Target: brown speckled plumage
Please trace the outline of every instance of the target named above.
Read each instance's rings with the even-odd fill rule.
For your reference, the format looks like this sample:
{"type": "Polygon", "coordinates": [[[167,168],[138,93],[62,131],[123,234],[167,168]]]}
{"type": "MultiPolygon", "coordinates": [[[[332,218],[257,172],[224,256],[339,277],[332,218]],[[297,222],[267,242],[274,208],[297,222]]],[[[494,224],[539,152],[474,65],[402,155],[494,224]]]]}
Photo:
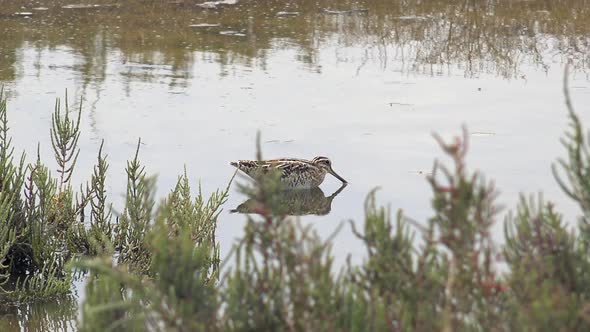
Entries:
{"type": "Polygon", "coordinates": [[[318,187],[324,180],[326,174],[330,173],[344,183],[348,183],[345,180],[333,171],[330,160],[325,157],[316,157],[311,160],[298,159],[292,158],[284,158],[260,161],[248,160],[243,160],[229,163],[249,176],[255,179],[273,169],[281,172],[281,181],[286,187],[291,189],[298,188],[311,188],[318,187]]]}

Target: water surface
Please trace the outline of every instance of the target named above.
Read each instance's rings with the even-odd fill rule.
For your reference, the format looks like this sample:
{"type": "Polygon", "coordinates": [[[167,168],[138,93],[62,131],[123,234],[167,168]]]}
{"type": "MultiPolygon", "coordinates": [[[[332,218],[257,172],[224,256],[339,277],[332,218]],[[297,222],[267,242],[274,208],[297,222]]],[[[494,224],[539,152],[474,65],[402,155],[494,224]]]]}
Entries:
{"type": "MultiPolygon", "coordinates": [[[[587,73],[590,66],[590,4],[586,1],[475,1],[457,5],[455,1],[432,0],[411,4],[404,1],[242,1],[216,10],[199,8],[191,1],[169,2],[131,1],[115,5],[105,2],[89,3],[109,6],[67,6],[80,3],[61,1],[4,1],[0,15],[0,80],[8,94],[9,114],[15,145],[34,157],[38,141],[45,161],[51,161],[49,130],[53,102],[67,90],[72,103],[83,100],[81,154],[74,180],[88,180],[102,139],[110,161],[109,193],[119,210],[124,191],[124,162],[132,156],[139,136],[142,140],[140,156],[150,173],[158,174],[160,195],[168,192],[185,166],[195,188],[201,184],[205,193],[226,186],[234,171],[228,161],[254,158],[255,134],[260,129],[264,157],[294,157],[310,159],[318,155],[331,157],[335,170],[351,183],[330,202],[329,213],[318,213],[320,206],[292,212],[327,237],[343,220],[362,221],[364,197],[373,187],[380,186],[379,201],[422,221],[430,217],[430,191],[424,176],[430,172],[434,158],[442,156],[430,133],[436,132],[447,138],[461,134],[462,124],[471,131],[469,167],[483,171],[501,191],[500,203],[511,209],[520,194],[542,191],[572,221],[578,210],[563,196],[551,175],[550,165],[563,151],[558,139],[568,123],[561,89],[565,62],[572,61],[571,92],[578,113],[589,124],[590,82],[587,73]]],[[[242,231],[245,217],[229,210],[238,209],[246,198],[233,189],[217,230],[223,257],[242,231]]],[[[25,321],[45,322],[51,313],[29,307],[13,311],[1,320],[32,331],[39,329],[25,321]]],[[[335,240],[334,252],[341,263],[349,253],[357,262],[365,253],[346,226],[335,240]]],[[[329,176],[322,186],[323,199],[340,189],[338,181],[329,176]]],[[[73,324],[55,324],[51,330],[73,330],[73,324]]],[[[75,313],[57,311],[64,321],[71,321],[75,313]]]]}

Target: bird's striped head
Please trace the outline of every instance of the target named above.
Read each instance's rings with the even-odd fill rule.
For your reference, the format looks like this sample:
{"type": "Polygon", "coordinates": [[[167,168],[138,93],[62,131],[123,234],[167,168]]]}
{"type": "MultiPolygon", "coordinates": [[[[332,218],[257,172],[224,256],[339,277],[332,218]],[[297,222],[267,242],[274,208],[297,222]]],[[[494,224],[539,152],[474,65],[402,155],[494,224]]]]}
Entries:
{"type": "Polygon", "coordinates": [[[348,182],[345,180],[335,172],[332,168],[332,163],[327,157],[319,156],[314,158],[310,161],[316,165],[320,167],[326,171],[326,172],[331,174],[345,184],[348,182]]]}
{"type": "Polygon", "coordinates": [[[325,169],[329,170],[327,169],[331,168],[331,162],[327,157],[319,156],[317,157],[316,157],[311,160],[312,162],[313,163],[323,168],[327,168],[325,169]]]}

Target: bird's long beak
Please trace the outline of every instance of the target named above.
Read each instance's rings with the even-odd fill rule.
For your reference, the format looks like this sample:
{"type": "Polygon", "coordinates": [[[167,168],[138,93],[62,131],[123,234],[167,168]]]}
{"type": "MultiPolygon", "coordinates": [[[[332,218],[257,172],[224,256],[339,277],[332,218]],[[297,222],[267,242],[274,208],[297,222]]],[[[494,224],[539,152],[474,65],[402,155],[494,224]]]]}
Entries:
{"type": "Polygon", "coordinates": [[[345,179],[340,176],[331,168],[330,167],[330,172],[328,172],[339,180],[344,184],[347,184],[348,183],[345,179]]]}

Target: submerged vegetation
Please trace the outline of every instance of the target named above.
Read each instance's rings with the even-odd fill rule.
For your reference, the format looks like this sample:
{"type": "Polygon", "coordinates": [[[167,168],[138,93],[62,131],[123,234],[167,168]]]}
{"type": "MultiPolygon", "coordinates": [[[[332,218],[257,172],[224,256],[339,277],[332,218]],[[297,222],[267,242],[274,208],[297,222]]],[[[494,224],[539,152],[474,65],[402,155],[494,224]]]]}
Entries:
{"type": "MultiPolygon", "coordinates": [[[[222,262],[215,233],[220,210],[228,196],[229,186],[206,197],[191,190],[186,172],[179,177],[176,185],[163,201],[155,202],[155,178],[148,176],[137,151],[126,167],[127,185],[124,211],[114,218],[106,191],[108,161],[101,148],[88,183],[76,190],[70,181],[79,154],[80,110],[70,111],[67,100],[56,102],[50,134],[57,166],[55,176],[38,156],[32,163],[15,154],[9,134],[6,99],[0,96],[0,299],[4,313],[17,306],[31,307],[40,301],[71,302],[72,281],[85,275],[86,287],[77,329],[88,331],[118,330],[207,331],[508,331],[517,330],[550,331],[558,330],[581,331],[590,329],[590,194],[588,138],[564,87],[571,126],[562,140],[568,156],[556,164],[553,173],[568,196],[579,204],[582,214],[577,231],[569,231],[559,212],[541,198],[522,198],[515,212],[505,221],[505,243],[500,246],[491,239],[491,227],[498,222],[495,187],[478,173],[469,173],[464,162],[468,147],[467,134],[448,143],[437,137],[440,147],[451,160],[451,167],[437,162],[428,180],[432,189],[432,217],[420,224],[400,212],[392,219],[390,211],[375,204],[375,191],[367,196],[363,229],[352,228],[367,249],[364,261],[359,265],[334,266],[330,239],[321,239],[310,226],[304,226],[286,215],[276,178],[269,176],[250,186],[241,186],[256,214],[248,215],[244,231],[228,260],[222,262]]],[[[75,314],[68,311],[69,320],[75,320],[75,314]]]]}

